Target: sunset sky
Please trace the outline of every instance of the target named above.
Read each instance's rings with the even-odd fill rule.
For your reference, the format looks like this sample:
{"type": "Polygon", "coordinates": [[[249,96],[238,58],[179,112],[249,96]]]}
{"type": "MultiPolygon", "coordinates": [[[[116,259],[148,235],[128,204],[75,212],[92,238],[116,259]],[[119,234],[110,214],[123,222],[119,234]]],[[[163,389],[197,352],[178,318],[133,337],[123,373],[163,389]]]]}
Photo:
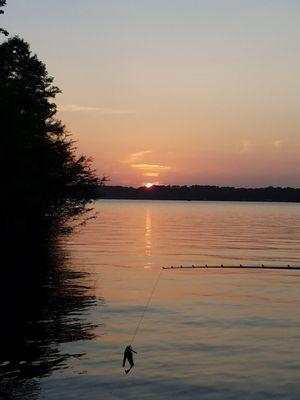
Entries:
{"type": "Polygon", "coordinates": [[[110,176],[112,184],[139,186],[148,182],[167,184],[209,184],[243,186],[300,186],[300,0],[51,0],[9,0],[4,14],[1,18],[1,25],[13,34],[18,34],[31,44],[32,49],[46,65],[55,82],[63,91],[58,100],[60,110],[59,115],[77,140],[80,151],[92,156],[98,173],[110,176]]]}

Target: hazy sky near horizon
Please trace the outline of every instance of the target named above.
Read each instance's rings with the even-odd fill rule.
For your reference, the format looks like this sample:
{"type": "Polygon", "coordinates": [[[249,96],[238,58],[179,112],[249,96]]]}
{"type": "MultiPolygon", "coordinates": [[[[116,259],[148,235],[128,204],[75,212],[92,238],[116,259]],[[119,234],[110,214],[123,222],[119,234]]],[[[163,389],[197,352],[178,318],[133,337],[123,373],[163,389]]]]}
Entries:
{"type": "Polygon", "coordinates": [[[80,151],[93,157],[98,173],[110,176],[110,184],[141,185],[147,182],[158,182],[164,184],[209,184],[243,186],[289,185],[300,187],[300,78],[300,0],[54,0],[50,1],[30,0],[9,0],[4,14],[1,18],[1,25],[13,34],[18,34],[31,44],[31,48],[46,65],[55,82],[64,92],[58,99],[60,110],[59,115],[77,140],[80,151]]]}

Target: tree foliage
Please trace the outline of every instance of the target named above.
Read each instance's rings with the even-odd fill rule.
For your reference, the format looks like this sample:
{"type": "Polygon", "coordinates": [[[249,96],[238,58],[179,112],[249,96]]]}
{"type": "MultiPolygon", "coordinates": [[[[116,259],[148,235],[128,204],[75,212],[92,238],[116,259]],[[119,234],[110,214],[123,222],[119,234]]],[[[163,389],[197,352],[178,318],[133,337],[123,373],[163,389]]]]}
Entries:
{"type": "MultiPolygon", "coordinates": [[[[0,0],[0,8],[4,7],[6,4],[6,0],[0,0]]],[[[0,14],[3,14],[4,12],[4,11],[0,9],[0,14]]]]}
{"type": "MultiPolygon", "coordinates": [[[[2,8],[6,5],[6,0],[0,0],[0,15],[1,14],[2,14],[5,12],[2,10],[1,9],[2,8]]],[[[9,34],[5,29],[1,28],[0,29],[0,33],[5,34],[3,35],[8,36],[9,34]]]]}
{"type": "Polygon", "coordinates": [[[20,223],[26,226],[30,220],[30,225],[41,224],[61,229],[69,221],[74,220],[88,210],[87,206],[96,188],[103,180],[99,180],[91,168],[89,159],[83,155],[77,156],[74,144],[61,121],[56,118],[57,109],[54,99],[60,91],[53,83],[53,78],[48,75],[45,65],[34,55],[30,52],[29,45],[23,40],[17,37],[13,37],[0,44],[0,122],[1,126],[0,143],[0,168],[2,172],[1,183],[4,192],[1,199],[3,203],[2,210],[4,219],[11,219],[11,214],[4,211],[8,209],[20,210],[16,217],[20,223]]]}

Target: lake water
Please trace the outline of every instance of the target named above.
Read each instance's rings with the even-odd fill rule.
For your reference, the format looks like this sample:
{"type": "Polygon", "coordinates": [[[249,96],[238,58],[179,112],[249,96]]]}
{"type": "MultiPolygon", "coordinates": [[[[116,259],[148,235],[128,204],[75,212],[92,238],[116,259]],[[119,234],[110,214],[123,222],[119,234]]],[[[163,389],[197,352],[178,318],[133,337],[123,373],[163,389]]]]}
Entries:
{"type": "Polygon", "coordinates": [[[121,366],[124,347],[129,344],[154,284],[163,266],[198,264],[237,264],[300,265],[300,210],[298,204],[152,201],[101,201],[94,204],[99,216],[70,236],[63,238],[36,262],[39,266],[48,265],[34,282],[23,283],[10,296],[18,298],[14,311],[8,306],[2,321],[0,368],[0,399],[88,400],[103,399],[200,399],[205,400],[262,399],[299,400],[300,393],[300,271],[211,269],[199,270],[163,270],[148,310],[133,343],[133,347],[138,353],[135,357],[135,368],[126,376],[121,366]]]}

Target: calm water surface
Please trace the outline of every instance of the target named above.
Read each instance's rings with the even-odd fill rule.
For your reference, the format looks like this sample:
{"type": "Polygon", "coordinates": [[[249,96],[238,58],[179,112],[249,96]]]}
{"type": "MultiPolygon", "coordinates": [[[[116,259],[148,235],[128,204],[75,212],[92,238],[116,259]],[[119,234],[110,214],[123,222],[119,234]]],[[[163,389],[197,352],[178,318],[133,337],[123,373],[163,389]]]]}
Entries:
{"type": "Polygon", "coordinates": [[[300,221],[299,204],[281,204],[145,201],[97,201],[98,218],[92,221],[80,231],[60,241],[40,263],[52,266],[33,285],[31,292],[27,290],[8,324],[11,309],[4,318],[7,326],[6,337],[1,336],[0,379],[0,397],[7,399],[47,399],[51,400],[110,399],[292,399],[300,399],[300,271],[223,270],[163,271],[151,304],[134,342],[136,367],[126,377],[121,366],[123,349],[131,339],[150,292],[162,266],[203,263],[214,264],[264,263],[278,265],[300,265],[300,221]]]}

